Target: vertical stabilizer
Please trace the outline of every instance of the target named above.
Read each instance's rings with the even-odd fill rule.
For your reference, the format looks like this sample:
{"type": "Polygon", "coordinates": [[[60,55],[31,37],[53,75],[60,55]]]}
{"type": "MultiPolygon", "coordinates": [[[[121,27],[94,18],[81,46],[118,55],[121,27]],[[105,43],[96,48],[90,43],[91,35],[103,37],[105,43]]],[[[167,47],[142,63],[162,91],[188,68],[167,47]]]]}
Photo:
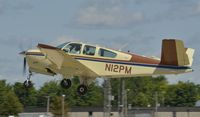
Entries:
{"type": "Polygon", "coordinates": [[[165,65],[182,66],[191,66],[193,61],[193,59],[194,49],[190,48],[185,48],[184,45],[183,41],[179,40],[171,39],[164,39],[162,43],[162,47],[161,60],[161,64],[165,65]]]}

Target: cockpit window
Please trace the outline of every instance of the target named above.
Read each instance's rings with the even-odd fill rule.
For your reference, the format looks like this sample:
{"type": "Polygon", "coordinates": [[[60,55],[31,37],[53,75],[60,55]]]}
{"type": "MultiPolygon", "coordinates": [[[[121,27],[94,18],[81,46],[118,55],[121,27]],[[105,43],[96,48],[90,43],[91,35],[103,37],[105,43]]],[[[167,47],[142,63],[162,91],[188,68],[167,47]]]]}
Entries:
{"type": "Polygon", "coordinates": [[[76,54],[80,54],[81,50],[82,44],[72,43],[68,45],[63,49],[63,50],[68,53],[76,54]]]}
{"type": "Polygon", "coordinates": [[[61,44],[56,47],[62,49],[65,45],[69,43],[70,42],[66,42],[66,43],[61,44]]]}
{"type": "Polygon", "coordinates": [[[100,48],[98,53],[100,57],[101,56],[104,57],[114,58],[118,55],[117,54],[111,51],[104,49],[100,48]]]}
{"type": "Polygon", "coordinates": [[[83,54],[87,55],[91,55],[94,56],[95,54],[96,47],[91,46],[87,45],[86,44],[83,50],[83,54]]]}

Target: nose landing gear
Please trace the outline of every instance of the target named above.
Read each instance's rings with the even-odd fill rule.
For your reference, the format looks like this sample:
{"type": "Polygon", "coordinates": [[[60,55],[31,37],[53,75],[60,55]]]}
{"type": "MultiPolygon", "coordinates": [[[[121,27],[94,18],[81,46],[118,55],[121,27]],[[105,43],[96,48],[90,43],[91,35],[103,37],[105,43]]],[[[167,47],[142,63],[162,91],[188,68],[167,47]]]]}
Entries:
{"type": "Polygon", "coordinates": [[[32,75],[31,71],[27,77],[27,81],[26,79],[23,84],[25,88],[29,88],[33,87],[33,84],[30,80],[30,79],[32,75]]]}

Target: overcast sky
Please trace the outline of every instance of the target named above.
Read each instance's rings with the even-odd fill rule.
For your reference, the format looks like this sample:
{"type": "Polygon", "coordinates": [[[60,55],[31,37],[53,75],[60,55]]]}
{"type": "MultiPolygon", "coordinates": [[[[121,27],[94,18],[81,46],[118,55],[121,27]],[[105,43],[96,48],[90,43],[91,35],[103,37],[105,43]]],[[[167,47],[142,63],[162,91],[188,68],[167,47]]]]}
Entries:
{"type": "MultiPolygon", "coordinates": [[[[129,50],[132,52],[149,56],[156,56],[160,57],[161,51],[161,41],[165,38],[175,38],[184,40],[186,47],[191,47],[196,49],[193,67],[195,72],[176,76],[176,75],[167,76],[170,83],[175,83],[179,81],[190,81],[196,83],[200,83],[199,61],[200,57],[199,53],[200,35],[200,0],[0,0],[0,54],[1,52],[0,61],[0,79],[6,79],[9,83],[13,83],[17,81],[23,82],[26,79],[22,75],[23,58],[18,55],[19,52],[34,47],[39,43],[53,44],[54,45],[71,40],[81,41],[89,43],[96,44],[117,49],[121,48],[125,51],[129,50]]],[[[54,77],[49,77],[42,75],[34,75],[32,79],[36,86],[39,87],[46,81],[54,79],[54,77]]]]}

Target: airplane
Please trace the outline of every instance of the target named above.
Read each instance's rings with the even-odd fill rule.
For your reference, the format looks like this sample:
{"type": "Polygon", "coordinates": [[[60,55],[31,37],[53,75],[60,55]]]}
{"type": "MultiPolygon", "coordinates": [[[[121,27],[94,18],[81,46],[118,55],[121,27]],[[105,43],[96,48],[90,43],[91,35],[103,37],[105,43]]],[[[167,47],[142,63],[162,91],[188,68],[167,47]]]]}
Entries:
{"type": "Polygon", "coordinates": [[[33,87],[33,85],[30,79],[33,73],[37,73],[52,76],[60,74],[63,78],[60,83],[62,87],[67,89],[71,87],[72,83],[70,79],[79,76],[80,84],[77,89],[78,94],[82,95],[86,94],[88,85],[94,80],[98,77],[103,78],[131,78],[137,76],[165,75],[166,74],[179,74],[191,72],[194,70],[191,68],[193,61],[194,49],[190,48],[185,48],[182,40],[174,39],[162,39],[162,45],[161,58],[143,56],[128,52],[124,52],[100,46],[82,43],[83,42],[67,42],[60,45],[56,47],[44,44],[38,44],[36,49],[32,49],[19,53],[24,56],[24,70],[27,62],[29,67],[29,74],[23,85],[27,88],[33,87]]]}

